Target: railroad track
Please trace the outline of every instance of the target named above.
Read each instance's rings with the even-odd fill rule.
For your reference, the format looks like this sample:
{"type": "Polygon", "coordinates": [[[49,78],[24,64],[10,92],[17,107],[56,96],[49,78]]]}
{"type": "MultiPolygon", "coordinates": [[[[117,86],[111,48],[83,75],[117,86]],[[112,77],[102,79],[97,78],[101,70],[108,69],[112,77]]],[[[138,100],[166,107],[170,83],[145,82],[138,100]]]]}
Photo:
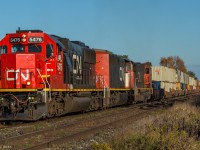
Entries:
{"type": "MultiPolygon", "coordinates": [[[[147,110],[145,109],[138,111],[129,116],[123,117],[125,118],[120,118],[111,122],[108,123],[95,126],[92,127],[88,129],[87,128],[82,131],[77,132],[73,134],[68,135],[63,137],[58,138],[54,140],[51,140],[47,142],[42,143],[35,146],[24,149],[22,150],[35,150],[49,148],[56,148],[55,145],[59,145],[63,143],[66,143],[71,141],[80,139],[93,134],[97,133],[102,130],[106,128],[112,127],[115,126],[119,126],[123,124],[124,122],[127,124],[131,123],[132,122],[142,118],[146,115],[148,114],[148,115],[156,109],[155,107],[147,110]]],[[[182,99],[178,98],[179,101],[185,100],[189,97],[183,97],[182,99]]],[[[178,99],[171,99],[171,100],[167,102],[174,102],[178,99]]],[[[160,102],[160,106],[163,106],[163,104],[164,103],[160,102]]],[[[138,106],[140,105],[135,105],[138,106]]],[[[59,149],[59,146],[58,147],[59,149]]]]}
{"type": "MultiPolygon", "coordinates": [[[[140,117],[144,114],[149,113],[147,112],[152,111],[157,108],[155,107],[151,107],[150,106],[148,110],[144,109],[142,110],[137,109],[138,105],[140,107],[142,106],[139,104],[137,105],[128,107],[126,110],[122,110],[117,112],[113,112],[113,114],[100,116],[95,118],[82,120],[83,121],[79,121],[69,124],[63,124],[58,126],[53,129],[51,128],[34,132],[31,132],[17,136],[12,137],[4,139],[0,141],[0,145],[5,145],[3,144],[10,145],[11,145],[13,148],[16,142],[17,141],[21,142],[21,144],[23,144],[23,140],[27,138],[42,136],[45,139],[42,139],[40,143],[33,145],[25,146],[27,147],[23,149],[39,149],[47,148],[52,144],[59,144],[63,142],[68,142],[74,139],[80,138],[92,133],[93,133],[107,127],[124,122],[125,121],[132,120],[135,118],[136,120],[138,116],[140,117]],[[59,136],[59,132],[65,132],[70,134],[66,135],[59,136]],[[72,131],[76,129],[74,128],[78,128],[79,129],[74,132],[70,132],[72,131]],[[46,139],[45,136],[49,136],[46,139]],[[106,122],[104,123],[102,125],[102,122],[106,122]],[[125,115],[126,117],[123,116],[125,115]],[[110,121],[105,121],[108,120],[110,121]]],[[[171,99],[170,102],[168,98],[168,101],[169,105],[171,101],[175,101],[178,99],[171,99]]],[[[163,107],[163,103],[161,102],[157,104],[163,107]]],[[[24,147],[16,147],[13,149],[21,149],[24,147]]],[[[187,97],[182,97],[182,100],[189,98],[187,97]]],[[[165,105],[168,102],[166,101],[165,105]]]]}
{"type": "Polygon", "coordinates": [[[84,129],[84,130],[67,136],[61,137],[57,139],[49,141],[44,143],[38,144],[38,145],[23,149],[24,150],[36,150],[40,149],[51,148],[52,145],[58,145],[63,143],[64,142],[69,142],[75,140],[80,139],[85,137],[96,133],[106,128],[113,126],[117,126],[121,125],[125,122],[128,123],[129,121],[133,121],[134,118],[135,120],[139,119],[138,116],[142,117],[141,116],[149,113],[151,111],[149,110],[143,110],[143,111],[127,117],[120,119],[118,119],[109,123],[104,124],[95,126],[88,129],[84,129]]]}
{"type": "Polygon", "coordinates": [[[70,124],[61,124],[55,127],[54,128],[52,127],[47,129],[35,131],[36,132],[31,132],[27,133],[17,136],[15,136],[7,138],[0,140],[0,145],[7,143],[10,143],[12,141],[18,139],[16,140],[21,140],[25,138],[27,138],[31,136],[36,136],[40,134],[43,134],[48,132],[52,132],[52,128],[53,128],[53,132],[54,131],[57,130],[60,130],[73,127],[77,125],[82,124],[93,121],[94,122],[95,120],[99,120],[104,119],[109,117],[113,117],[114,115],[118,115],[118,116],[126,113],[131,111],[136,108],[134,106],[126,108],[126,110],[121,110],[117,112],[113,112],[113,114],[105,115],[98,117],[90,119],[86,119],[79,121],[74,122],[70,124]]]}
{"type": "MultiPolygon", "coordinates": [[[[101,116],[96,118],[79,121],[71,124],[63,125],[57,127],[53,129],[52,128],[40,131],[33,132],[25,134],[18,136],[7,138],[0,141],[0,145],[7,144],[12,146],[13,147],[17,145],[15,144],[19,143],[23,144],[23,140],[29,138],[29,139],[35,137],[42,136],[42,139],[45,139],[43,143],[38,144],[40,148],[40,146],[46,146],[50,144],[48,143],[55,143],[59,142],[60,139],[72,139],[72,137],[80,136],[80,134],[84,134],[93,130],[98,129],[112,125],[118,122],[132,118],[139,116],[143,113],[145,113],[151,110],[152,110],[152,108],[149,110],[145,110],[138,109],[134,106],[126,109],[127,110],[122,110],[118,112],[114,112],[113,114],[101,116]],[[65,131],[65,133],[69,133],[69,135],[65,135],[60,137],[58,137],[59,134],[65,131]],[[49,138],[44,138],[47,137],[49,138]]],[[[29,146],[31,147],[27,147],[27,149],[36,148],[37,150],[38,146],[29,146]]],[[[22,149],[22,147],[18,147],[20,148],[15,148],[18,149],[22,149]]]]}

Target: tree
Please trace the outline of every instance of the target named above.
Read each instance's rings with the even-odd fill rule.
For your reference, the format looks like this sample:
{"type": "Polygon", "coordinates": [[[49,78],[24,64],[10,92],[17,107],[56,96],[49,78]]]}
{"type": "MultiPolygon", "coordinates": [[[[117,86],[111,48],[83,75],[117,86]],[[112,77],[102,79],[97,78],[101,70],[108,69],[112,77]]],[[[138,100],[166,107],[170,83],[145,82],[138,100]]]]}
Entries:
{"type": "Polygon", "coordinates": [[[177,69],[185,73],[187,72],[187,69],[184,62],[179,56],[176,56],[172,57],[174,56],[171,56],[167,57],[161,57],[160,61],[160,65],[163,66],[165,66],[171,68],[177,69]]]}
{"type": "Polygon", "coordinates": [[[185,73],[187,72],[187,69],[184,62],[179,56],[175,56],[174,58],[176,63],[175,64],[175,68],[180,70],[181,71],[185,73]]]}
{"type": "Polygon", "coordinates": [[[168,67],[171,68],[175,68],[175,62],[174,57],[170,56],[167,58],[168,67]]]}
{"type": "Polygon", "coordinates": [[[197,80],[196,74],[194,72],[190,71],[188,71],[187,74],[191,77],[195,78],[197,80]]]}
{"type": "Polygon", "coordinates": [[[161,57],[160,62],[161,67],[162,66],[166,66],[167,68],[167,58],[163,57],[161,57]]]}
{"type": "Polygon", "coordinates": [[[120,57],[127,59],[128,59],[128,55],[123,55],[120,57]]]}
{"type": "Polygon", "coordinates": [[[152,66],[152,63],[149,61],[148,61],[144,63],[147,64],[145,65],[152,66]]]}

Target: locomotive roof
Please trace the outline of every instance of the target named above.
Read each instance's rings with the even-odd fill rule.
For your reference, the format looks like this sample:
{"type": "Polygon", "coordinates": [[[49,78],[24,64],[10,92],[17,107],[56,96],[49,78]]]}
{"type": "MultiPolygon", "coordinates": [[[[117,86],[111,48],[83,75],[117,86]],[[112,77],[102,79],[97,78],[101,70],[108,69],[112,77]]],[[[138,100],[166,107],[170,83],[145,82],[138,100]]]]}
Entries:
{"type": "Polygon", "coordinates": [[[60,42],[58,38],[60,38],[60,37],[53,35],[49,35],[62,49],[67,50],[67,48],[60,42]]]}

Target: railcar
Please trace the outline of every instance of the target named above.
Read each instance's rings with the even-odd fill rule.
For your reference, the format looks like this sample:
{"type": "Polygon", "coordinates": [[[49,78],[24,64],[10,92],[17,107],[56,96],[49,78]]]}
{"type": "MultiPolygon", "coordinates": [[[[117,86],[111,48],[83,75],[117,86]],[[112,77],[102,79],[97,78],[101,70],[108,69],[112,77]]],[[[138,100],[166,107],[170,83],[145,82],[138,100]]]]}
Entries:
{"type": "Polygon", "coordinates": [[[151,64],[150,62],[144,63],[140,63],[137,62],[133,63],[134,67],[135,80],[134,97],[134,102],[146,102],[151,99],[152,99],[153,89],[152,90],[151,71],[151,64]]]}

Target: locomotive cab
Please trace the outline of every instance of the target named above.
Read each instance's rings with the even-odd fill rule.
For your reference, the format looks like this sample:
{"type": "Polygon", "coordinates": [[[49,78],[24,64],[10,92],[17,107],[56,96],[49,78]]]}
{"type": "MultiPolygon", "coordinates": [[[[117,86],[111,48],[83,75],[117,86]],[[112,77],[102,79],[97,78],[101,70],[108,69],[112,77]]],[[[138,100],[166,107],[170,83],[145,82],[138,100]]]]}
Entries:
{"type": "Polygon", "coordinates": [[[61,74],[60,72],[56,72],[56,55],[59,53],[52,48],[57,47],[57,46],[48,36],[41,31],[36,30],[26,31],[17,31],[17,32],[13,34],[8,34],[1,42],[1,70],[1,87],[7,89],[18,89],[25,88],[32,89],[43,88],[45,87],[44,82],[42,83],[43,78],[51,75],[56,73],[61,74]]]}

